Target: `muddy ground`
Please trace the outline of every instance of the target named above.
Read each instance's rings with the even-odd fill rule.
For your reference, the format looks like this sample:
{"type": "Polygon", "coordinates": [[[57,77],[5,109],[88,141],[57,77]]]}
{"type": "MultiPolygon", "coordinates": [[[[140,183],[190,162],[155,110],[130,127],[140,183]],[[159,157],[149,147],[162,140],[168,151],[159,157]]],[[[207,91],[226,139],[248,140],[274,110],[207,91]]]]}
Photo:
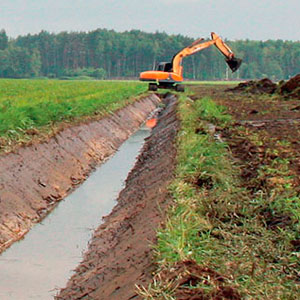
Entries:
{"type": "Polygon", "coordinates": [[[82,262],[69,282],[66,288],[61,291],[57,299],[108,299],[113,300],[140,299],[136,292],[135,284],[147,286],[152,277],[151,272],[155,269],[152,258],[153,253],[150,245],[155,242],[156,230],[164,216],[164,211],[170,202],[167,187],[171,180],[175,164],[176,151],[174,141],[179,124],[176,118],[176,96],[171,96],[166,99],[168,103],[166,109],[162,112],[157,125],[148,139],[134,168],[130,173],[126,181],[126,186],[119,196],[117,205],[109,216],[105,217],[105,223],[97,229],[82,262]]]}
{"type": "Polygon", "coordinates": [[[37,141],[30,146],[21,148],[13,153],[0,155],[0,253],[15,241],[23,237],[34,224],[41,221],[57,204],[61,200],[88,176],[95,166],[103,162],[116,151],[119,147],[133,132],[137,130],[148,114],[154,110],[160,101],[159,97],[153,94],[140,100],[117,112],[113,115],[102,119],[73,127],[68,127],[46,142],[41,143],[37,141]]]}

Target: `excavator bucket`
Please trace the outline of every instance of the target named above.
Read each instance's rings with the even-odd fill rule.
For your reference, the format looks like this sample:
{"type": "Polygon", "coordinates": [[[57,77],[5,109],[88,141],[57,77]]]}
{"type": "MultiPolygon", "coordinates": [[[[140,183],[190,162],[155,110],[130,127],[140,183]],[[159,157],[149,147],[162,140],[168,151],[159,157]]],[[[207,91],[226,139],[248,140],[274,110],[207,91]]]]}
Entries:
{"type": "Polygon", "coordinates": [[[235,72],[240,66],[242,62],[242,59],[236,58],[234,57],[230,59],[226,59],[226,62],[232,71],[233,72],[235,72]]]}

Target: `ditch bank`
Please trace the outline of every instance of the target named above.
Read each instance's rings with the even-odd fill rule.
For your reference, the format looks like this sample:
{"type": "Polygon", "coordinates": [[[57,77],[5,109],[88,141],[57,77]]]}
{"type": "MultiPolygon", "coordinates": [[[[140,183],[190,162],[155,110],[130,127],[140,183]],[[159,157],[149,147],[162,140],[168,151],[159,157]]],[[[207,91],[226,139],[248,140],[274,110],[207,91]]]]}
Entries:
{"type": "Polygon", "coordinates": [[[108,299],[113,300],[140,299],[136,292],[135,284],[146,286],[152,279],[152,273],[154,269],[151,244],[156,242],[156,229],[164,218],[164,211],[172,201],[167,188],[173,177],[176,155],[175,139],[179,126],[179,122],[176,116],[176,96],[169,96],[165,98],[167,106],[160,114],[157,125],[153,130],[151,135],[146,142],[134,168],[128,175],[125,187],[119,195],[118,203],[110,214],[104,218],[104,223],[96,230],[82,261],[69,281],[66,288],[62,290],[56,299],[108,299]]]}
{"type": "Polygon", "coordinates": [[[160,102],[160,98],[154,94],[143,98],[105,118],[89,123],[67,128],[46,142],[34,144],[30,146],[18,149],[16,152],[0,156],[0,253],[16,241],[22,238],[34,224],[39,222],[65,197],[79,184],[86,178],[95,167],[103,162],[116,151],[121,144],[135,131],[136,131],[149,114],[155,109],[160,102]]]}

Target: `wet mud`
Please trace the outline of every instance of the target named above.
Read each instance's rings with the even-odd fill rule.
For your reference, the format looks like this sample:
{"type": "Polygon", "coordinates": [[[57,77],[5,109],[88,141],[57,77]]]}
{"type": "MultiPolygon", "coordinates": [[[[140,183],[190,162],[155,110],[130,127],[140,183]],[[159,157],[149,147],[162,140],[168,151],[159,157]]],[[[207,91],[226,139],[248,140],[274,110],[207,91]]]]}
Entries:
{"type": "Polygon", "coordinates": [[[166,97],[166,108],[160,113],[157,124],[151,135],[147,140],[134,168],[130,173],[126,181],[126,186],[119,196],[117,205],[113,210],[111,214],[104,218],[104,224],[97,229],[82,262],[75,271],[75,275],[71,278],[66,287],[60,293],[56,299],[116,299],[140,299],[136,292],[135,284],[147,286],[152,279],[152,273],[155,269],[153,262],[153,252],[150,246],[156,241],[156,229],[164,218],[164,211],[172,201],[167,189],[168,185],[172,179],[175,166],[175,158],[176,154],[175,139],[179,125],[176,115],[176,97],[171,95],[166,97]]]}
{"type": "Polygon", "coordinates": [[[153,111],[160,102],[160,98],[154,94],[152,94],[103,119],[65,129],[47,142],[34,144],[28,147],[20,148],[16,152],[0,156],[0,253],[27,233],[34,224],[41,221],[57,204],[61,200],[86,178],[95,167],[103,162],[115,152],[118,148],[133,132],[137,130],[149,113],[153,111]]]}

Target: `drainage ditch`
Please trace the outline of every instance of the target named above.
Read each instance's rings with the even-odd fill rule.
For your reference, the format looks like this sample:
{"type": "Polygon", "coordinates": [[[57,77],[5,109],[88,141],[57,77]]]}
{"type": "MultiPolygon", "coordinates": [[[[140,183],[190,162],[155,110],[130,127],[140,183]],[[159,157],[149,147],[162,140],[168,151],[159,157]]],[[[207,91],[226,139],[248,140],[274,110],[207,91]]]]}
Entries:
{"type": "Polygon", "coordinates": [[[143,127],[125,142],[114,156],[101,166],[77,189],[56,207],[53,212],[29,232],[24,239],[16,243],[0,256],[0,299],[53,299],[57,289],[65,285],[68,279],[72,274],[71,272],[79,263],[95,228],[100,225],[99,220],[110,212],[121,189],[129,171],[133,166],[137,155],[150,131],[147,127],[143,127]]]}

